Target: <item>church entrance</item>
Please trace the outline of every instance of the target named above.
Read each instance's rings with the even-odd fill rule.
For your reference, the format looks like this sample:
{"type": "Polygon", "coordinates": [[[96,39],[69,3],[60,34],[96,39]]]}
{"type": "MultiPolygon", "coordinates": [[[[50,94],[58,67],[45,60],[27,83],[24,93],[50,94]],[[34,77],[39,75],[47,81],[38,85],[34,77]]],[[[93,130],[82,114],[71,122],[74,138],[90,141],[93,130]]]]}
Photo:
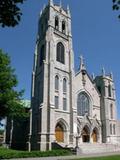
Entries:
{"type": "Polygon", "coordinates": [[[57,143],[58,142],[64,142],[64,130],[61,124],[58,123],[56,126],[55,131],[55,135],[57,143]]]}
{"type": "Polygon", "coordinates": [[[97,134],[97,130],[95,129],[94,128],[92,135],[93,143],[96,143],[98,140],[97,134]]]}
{"type": "Polygon", "coordinates": [[[82,141],[85,143],[89,143],[90,141],[90,132],[88,127],[86,125],[83,129],[82,134],[82,141]]]}

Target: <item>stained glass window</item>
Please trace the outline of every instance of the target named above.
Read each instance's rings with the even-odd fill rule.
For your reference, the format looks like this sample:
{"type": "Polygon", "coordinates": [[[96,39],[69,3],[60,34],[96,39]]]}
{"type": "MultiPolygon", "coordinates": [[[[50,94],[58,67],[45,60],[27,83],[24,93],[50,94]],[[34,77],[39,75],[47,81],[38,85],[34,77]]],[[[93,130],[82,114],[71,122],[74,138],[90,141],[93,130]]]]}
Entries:
{"type": "Polygon", "coordinates": [[[90,109],[90,105],[88,96],[84,93],[80,93],[78,96],[77,101],[77,112],[79,116],[85,116],[83,115],[88,114],[89,115],[90,110],[89,112],[90,109]]]}

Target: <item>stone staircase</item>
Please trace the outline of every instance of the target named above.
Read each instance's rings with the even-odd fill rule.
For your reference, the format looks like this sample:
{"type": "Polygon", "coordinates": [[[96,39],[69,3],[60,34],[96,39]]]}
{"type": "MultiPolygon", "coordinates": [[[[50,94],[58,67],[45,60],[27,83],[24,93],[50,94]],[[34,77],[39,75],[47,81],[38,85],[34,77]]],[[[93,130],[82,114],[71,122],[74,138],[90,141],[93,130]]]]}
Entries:
{"type": "Polygon", "coordinates": [[[120,145],[118,144],[108,144],[104,143],[100,144],[96,143],[98,144],[92,144],[88,143],[90,144],[86,143],[87,144],[83,143],[85,144],[80,144],[79,148],[77,150],[77,154],[86,154],[99,153],[103,153],[116,152],[120,151],[120,145]]]}
{"type": "Polygon", "coordinates": [[[54,146],[55,144],[55,148],[63,148],[70,149],[73,153],[74,154],[79,154],[77,155],[83,154],[87,154],[102,153],[107,153],[116,152],[120,152],[120,144],[116,144],[104,143],[93,143],[95,144],[91,143],[87,143],[79,144],[79,148],[76,149],[76,148],[73,144],[65,145],[65,143],[55,143],[54,146]]]}

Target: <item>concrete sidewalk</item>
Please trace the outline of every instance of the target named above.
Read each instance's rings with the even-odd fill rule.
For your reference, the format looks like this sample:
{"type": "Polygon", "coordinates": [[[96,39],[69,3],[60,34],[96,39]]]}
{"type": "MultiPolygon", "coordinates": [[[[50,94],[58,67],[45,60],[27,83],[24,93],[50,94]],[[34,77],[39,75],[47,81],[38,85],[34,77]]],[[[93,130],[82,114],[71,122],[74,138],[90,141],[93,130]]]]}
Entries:
{"type": "Polygon", "coordinates": [[[11,159],[12,160],[72,160],[80,158],[95,157],[101,157],[115,155],[120,155],[120,152],[111,152],[109,153],[103,153],[89,154],[82,154],[78,156],[74,155],[70,156],[63,156],[59,157],[61,156],[57,157],[47,157],[33,158],[25,158],[11,159]]]}

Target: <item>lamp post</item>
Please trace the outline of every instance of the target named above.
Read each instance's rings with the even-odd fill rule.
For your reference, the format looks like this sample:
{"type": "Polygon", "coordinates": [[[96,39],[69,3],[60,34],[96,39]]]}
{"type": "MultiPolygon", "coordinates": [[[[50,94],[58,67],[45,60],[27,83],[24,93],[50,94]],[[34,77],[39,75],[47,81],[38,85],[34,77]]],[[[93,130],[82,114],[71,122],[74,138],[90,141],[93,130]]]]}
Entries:
{"type": "Polygon", "coordinates": [[[76,141],[75,150],[76,150],[76,152],[79,147],[79,141],[80,135],[77,134],[75,137],[76,141]]]}

